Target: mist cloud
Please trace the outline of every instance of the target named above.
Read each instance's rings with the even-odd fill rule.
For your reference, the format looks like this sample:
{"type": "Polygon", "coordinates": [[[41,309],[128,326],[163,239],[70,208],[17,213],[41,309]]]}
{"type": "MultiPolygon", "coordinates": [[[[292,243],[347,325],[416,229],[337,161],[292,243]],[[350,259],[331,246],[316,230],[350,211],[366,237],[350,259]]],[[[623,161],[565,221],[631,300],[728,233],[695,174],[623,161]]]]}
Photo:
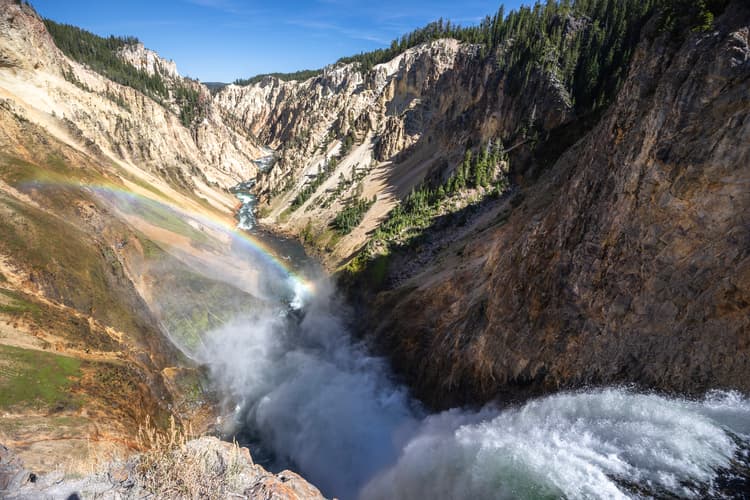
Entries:
{"type": "Polygon", "coordinates": [[[234,400],[243,405],[246,424],[257,430],[265,445],[292,462],[305,473],[307,478],[327,492],[352,499],[367,480],[397,459],[404,440],[414,431],[419,419],[419,408],[409,399],[406,389],[390,381],[387,365],[382,359],[368,355],[363,345],[351,342],[338,309],[325,282],[316,284],[315,297],[300,320],[295,314],[261,313],[236,320],[207,336],[208,344],[202,358],[208,362],[218,385],[229,392],[234,400]]]}
{"type": "Polygon", "coordinates": [[[750,401],[735,393],[716,393],[700,403],[636,392],[621,387],[559,394],[507,409],[490,406],[478,411],[456,409],[429,416],[409,396],[407,390],[391,379],[386,362],[368,354],[365,346],[352,341],[344,323],[345,316],[326,281],[321,281],[303,311],[268,311],[239,319],[208,335],[209,343],[203,355],[217,383],[243,406],[243,423],[256,431],[262,442],[327,494],[346,499],[477,499],[535,497],[627,497],[627,483],[652,491],[692,497],[713,481],[718,469],[729,467],[740,451],[727,429],[750,440],[750,401]]]}

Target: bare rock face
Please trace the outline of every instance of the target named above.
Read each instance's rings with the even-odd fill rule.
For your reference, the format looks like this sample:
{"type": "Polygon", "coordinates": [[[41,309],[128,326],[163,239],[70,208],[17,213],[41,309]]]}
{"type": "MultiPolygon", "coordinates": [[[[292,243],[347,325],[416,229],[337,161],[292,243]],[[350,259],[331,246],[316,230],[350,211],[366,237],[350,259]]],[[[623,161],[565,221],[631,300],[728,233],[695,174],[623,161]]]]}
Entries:
{"type": "Polygon", "coordinates": [[[158,464],[152,469],[143,467],[143,457],[136,456],[124,462],[116,461],[104,465],[101,472],[80,478],[66,478],[61,472],[38,476],[24,468],[12,451],[0,446],[0,493],[5,498],[18,500],[72,498],[124,499],[129,498],[207,498],[211,499],[238,498],[257,500],[325,500],[319,490],[296,474],[287,470],[275,475],[254,463],[247,448],[241,448],[213,437],[204,437],[188,442],[178,450],[171,451],[177,456],[168,456],[169,452],[160,458],[164,464],[158,464]],[[165,465],[170,465],[170,472],[161,469],[165,465]]]}
{"type": "Polygon", "coordinates": [[[590,384],[634,383],[655,389],[695,393],[718,387],[750,391],[750,167],[750,86],[750,7],[735,1],[719,21],[716,32],[689,35],[680,47],[653,32],[642,40],[620,95],[597,126],[558,160],[537,182],[522,191],[481,234],[477,231],[439,256],[435,264],[397,290],[381,294],[379,307],[373,317],[378,337],[423,398],[437,406],[490,399],[502,393],[522,395],[590,384]]]}
{"type": "Polygon", "coordinates": [[[174,79],[180,78],[175,61],[170,60],[166,60],[162,58],[155,52],[147,48],[141,43],[126,45],[120,50],[119,56],[128,63],[152,76],[157,74],[174,79]]]}

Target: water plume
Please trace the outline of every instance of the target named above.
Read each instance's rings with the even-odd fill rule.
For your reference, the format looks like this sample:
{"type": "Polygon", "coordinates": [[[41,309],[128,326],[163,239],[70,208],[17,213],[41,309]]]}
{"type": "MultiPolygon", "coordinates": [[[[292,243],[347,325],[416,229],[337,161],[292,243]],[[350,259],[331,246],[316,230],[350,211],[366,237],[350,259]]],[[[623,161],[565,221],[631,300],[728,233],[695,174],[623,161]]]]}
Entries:
{"type": "Polygon", "coordinates": [[[397,459],[403,437],[412,433],[420,410],[409,400],[406,389],[392,382],[384,360],[369,355],[362,344],[351,341],[342,319],[343,315],[324,280],[318,283],[301,317],[290,307],[285,314],[268,310],[230,323],[207,336],[208,344],[202,357],[210,366],[215,380],[239,402],[245,425],[250,426],[261,439],[262,444],[273,451],[278,460],[290,462],[325,491],[347,498],[354,498],[362,484],[380,470],[397,459]]]}

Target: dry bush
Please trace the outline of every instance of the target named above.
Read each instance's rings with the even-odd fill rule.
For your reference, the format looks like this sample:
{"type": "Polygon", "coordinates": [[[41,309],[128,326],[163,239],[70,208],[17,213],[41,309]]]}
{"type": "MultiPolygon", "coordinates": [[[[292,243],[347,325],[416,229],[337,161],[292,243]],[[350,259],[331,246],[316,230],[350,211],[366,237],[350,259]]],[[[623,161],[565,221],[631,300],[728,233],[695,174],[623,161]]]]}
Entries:
{"type": "Polygon", "coordinates": [[[154,427],[149,420],[139,429],[138,444],[146,451],[139,456],[135,469],[138,485],[158,498],[202,499],[225,498],[231,495],[235,481],[241,471],[239,446],[235,443],[228,460],[214,449],[189,446],[188,442],[194,437],[190,428],[185,429],[176,425],[174,419],[170,417],[170,426],[165,432],[154,427]]]}
{"type": "Polygon", "coordinates": [[[107,471],[112,463],[121,462],[125,459],[123,447],[117,444],[104,442],[87,437],[86,442],[86,449],[82,457],[72,457],[67,461],[59,466],[58,470],[62,471],[65,477],[72,478],[80,478],[103,473],[107,471]]]}

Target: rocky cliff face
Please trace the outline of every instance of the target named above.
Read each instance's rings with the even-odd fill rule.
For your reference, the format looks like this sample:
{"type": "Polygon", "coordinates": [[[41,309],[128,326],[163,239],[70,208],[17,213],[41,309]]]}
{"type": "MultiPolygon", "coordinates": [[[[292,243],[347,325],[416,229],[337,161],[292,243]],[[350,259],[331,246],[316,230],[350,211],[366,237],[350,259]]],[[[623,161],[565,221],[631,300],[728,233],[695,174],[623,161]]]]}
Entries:
{"type": "Polygon", "coordinates": [[[39,17],[33,11],[9,0],[3,0],[0,16],[2,67],[0,82],[4,98],[11,98],[25,111],[31,121],[41,124],[64,142],[73,142],[106,160],[111,159],[169,180],[171,184],[198,194],[225,209],[231,206],[231,198],[218,196],[215,191],[230,187],[255,176],[256,169],[252,160],[260,155],[260,150],[252,138],[227,126],[210,104],[210,93],[205,86],[179,77],[175,66],[140,46],[127,47],[120,52],[123,58],[148,72],[158,72],[168,78],[196,88],[207,105],[205,117],[189,129],[180,124],[179,110],[173,102],[160,104],[131,88],[117,84],[67,58],[57,49],[39,17]]]}
{"type": "Polygon", "coordinates": [[[678,45],[651,27],[635,53],[626,82],[614,103],[593,130],[567,151],[535,182],[479,220],[469,234],[439,253],[425,270],[393,290],[381,293],[370,323],[377,325],[375,336],[424,399],[438,406],[490,399],[504,392],[510,397],[590,384],[635,383],[646,387],[691,393],[717,387],[750,390],[747,374],[750,369],[750,189],[750,132],[748,91],[750,79],[750,9],[742,2],[733,2],[711,33],[690,34],[678,45]]]}
{"type": "Polygon", "coordinates": [[[363,73],[357,63],[329,67],[318,77],[302,82],[285,82],[270,77],[256,84],[244,87],[229,86],[216,96],[215,103],[227,120],[259,137],[262,142],[279,149],[273,169],[259,177],[257,190],[266,206],[261,206],[262,215],[282,229],[298,233],[310,223],[318,236],[318,244],[327,250],[326,259],[332,264],[338,263],[360,247],[389,210],[425,179],[446,177],[454,169],[469,144],[480,144],[491,139],[501,139],[508,144],[524,141],[524,128],[533,125],[545,132],[559,127],[575,118],[570,97],[552,74],[533,73],[526,93],[519,95],[507,90],[505,76],[494,58],[480,58],[479,47],[444,39],[412,48],[388,62],[363,73]],[[377,200],[358,229],[340,240],[327,238],[326,227],[354,191],[356,182],[351,182],[346,190],[336,189],[339,178],[354,178],[356,169],[363,173],[358,178],[365,197],[377,196],[377,200]],[[330,181],[319,184],[306,203],[290,213],[289,205],[332,156],[337,158],[336,168],[328,174],[330,181]]]}
{"type": "Polygon", "coordinates": [[[141,70],[152,76],[156,74],[175,80],[181,78],[177,68],[176,63],[172,60],[166,60],[160,57],[158,53],[146,48],[142,43],[137,43],[124,46],[119,52],[119,56],[124,60],[136,68],[141,70]]]}

